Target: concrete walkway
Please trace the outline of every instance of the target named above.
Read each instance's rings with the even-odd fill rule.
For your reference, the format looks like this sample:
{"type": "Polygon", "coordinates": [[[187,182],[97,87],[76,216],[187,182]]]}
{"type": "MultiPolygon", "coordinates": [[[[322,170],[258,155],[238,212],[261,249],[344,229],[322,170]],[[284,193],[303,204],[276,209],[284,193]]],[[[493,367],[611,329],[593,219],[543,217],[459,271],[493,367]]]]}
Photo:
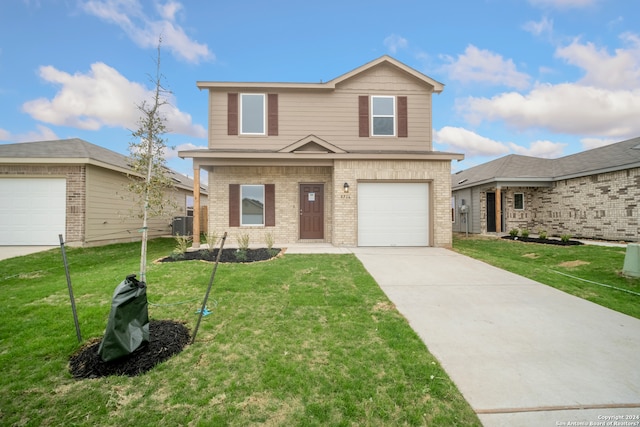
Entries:
{"type": "Polygon", "coordinates": [[[572,425],[604,425],[608,422],[631,422],[631,424],[607,424],[640,426],[640,419],[606,418],[620,416],[640,417],[640,320],[624,315],[449,250],[436,248],[354,248],[352,250],[439,361],[476,412],[485,426],[549,426],[572,425]]]}

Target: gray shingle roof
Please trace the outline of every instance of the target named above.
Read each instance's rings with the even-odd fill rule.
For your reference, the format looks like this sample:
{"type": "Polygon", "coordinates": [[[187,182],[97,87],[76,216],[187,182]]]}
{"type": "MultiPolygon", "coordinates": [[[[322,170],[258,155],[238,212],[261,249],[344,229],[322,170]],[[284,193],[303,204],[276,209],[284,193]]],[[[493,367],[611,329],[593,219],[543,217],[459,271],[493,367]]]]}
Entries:
{"type": "Polygon", "coordinates": [[[517,155],[508,155],[457,173],[452,175],[452,188],[455,190],[482,184],[501,181],[513,181],[550,182],[557,180],[590,175],[609,171],[622,170],[635,167],[640,167],[640,137],[639,137],[555,159],[547,159],[517,155]]]}
{"type": "MultiPolygon", "coordinates": [[[[76,159],[80,162],[93,161],[106,167],[111,166],[115,170],[131,170],[128,157],[121,154],[77,138],[71,139],[5,144],[0,144],[0,163],[5,159],[24,159],[25,163],[38,159],[50,159],[51,163],[55,163],[55,159],[76,159]]],[[[171,176],[178,186],[188,189],[193,189],[193,181],[187,177],[168,168],[171,176]]]]}

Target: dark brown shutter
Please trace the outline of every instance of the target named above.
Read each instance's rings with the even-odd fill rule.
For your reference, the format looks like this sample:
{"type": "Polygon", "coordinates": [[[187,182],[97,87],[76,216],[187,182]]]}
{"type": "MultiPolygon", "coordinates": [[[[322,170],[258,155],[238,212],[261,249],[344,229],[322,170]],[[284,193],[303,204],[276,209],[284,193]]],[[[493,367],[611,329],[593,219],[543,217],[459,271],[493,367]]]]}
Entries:
{"type": "Polygon", "coordinates": [[[229,227],[240,227],[240,184],[229,184],[229,227]]]}
{"type": "Polygon", "coordinates": [[[268,136],[278,136],[278,94],[268,94],[268,136]]]}
{"type": "Polygon", "coordinates": [[[238,135],[238,93],[228,93],[228,135],[238,135]]]}
{"type": "Polygon", "coordinates": [[[276,222],[275,213],[275,184],[265,184],[265,226],[275,226],[275,220],[276,222]]]}
{"type": "Polygon", "coordinates": [[[369,137],[369,96],[359,96],[359,137],[369,137]]]}
{"type": "Polygon", "coordinates": [[[398,129],[398,137],[408,137],[408,119],[407,96],[398,96],[397,99],[398,129]]]}

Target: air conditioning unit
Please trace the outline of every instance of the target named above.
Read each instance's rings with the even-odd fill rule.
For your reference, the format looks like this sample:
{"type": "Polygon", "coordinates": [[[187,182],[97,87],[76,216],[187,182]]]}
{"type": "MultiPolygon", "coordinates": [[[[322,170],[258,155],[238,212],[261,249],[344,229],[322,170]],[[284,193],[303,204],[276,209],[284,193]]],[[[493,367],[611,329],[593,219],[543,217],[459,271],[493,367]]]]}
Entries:
{"type": "Polygon", "coordinates": [[[175,236],[179,235],[182,236],[189,236],[193,234],[193,216],[182,216],[180,217],[174,217],[172,224],[172,234],[175,236]]]}

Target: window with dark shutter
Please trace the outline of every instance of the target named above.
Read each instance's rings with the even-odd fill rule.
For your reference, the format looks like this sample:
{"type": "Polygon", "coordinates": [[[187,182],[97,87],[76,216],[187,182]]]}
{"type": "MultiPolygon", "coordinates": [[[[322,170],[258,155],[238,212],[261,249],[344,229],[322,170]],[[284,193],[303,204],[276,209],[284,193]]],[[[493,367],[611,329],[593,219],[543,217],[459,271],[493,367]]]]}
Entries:
{"type": "Polygon", "coordinates": [[[228,135],[238,135],[238,93],[228,93],[228,135]]]}
{"type": "Polygon", "coordinates": [[[358,101],[359,109],[359,137],[369,137],[369,96],[359,96],[359,103],[358,101]]]}
{"type": "Polygon", "coordinates": [[[398,96],[397,99],[398,131],[398,137],[408,137],[408,115],[407,96],[398,96]]]}
{"type": "Polygon", "coordinates": [[[275,184],[265,184],[265,226],[275,226],[275,220],[276,222],[275,213],[275,184]]]}
{"type": "Polygon", "coordinates": [[[240,227],[240,184],[229,184],[229,227],[240,227]]]}
{"type": "Polygon", "coordinates": [[[268,136],[278,136],[278,94],[268,94],[268,136]]]}

